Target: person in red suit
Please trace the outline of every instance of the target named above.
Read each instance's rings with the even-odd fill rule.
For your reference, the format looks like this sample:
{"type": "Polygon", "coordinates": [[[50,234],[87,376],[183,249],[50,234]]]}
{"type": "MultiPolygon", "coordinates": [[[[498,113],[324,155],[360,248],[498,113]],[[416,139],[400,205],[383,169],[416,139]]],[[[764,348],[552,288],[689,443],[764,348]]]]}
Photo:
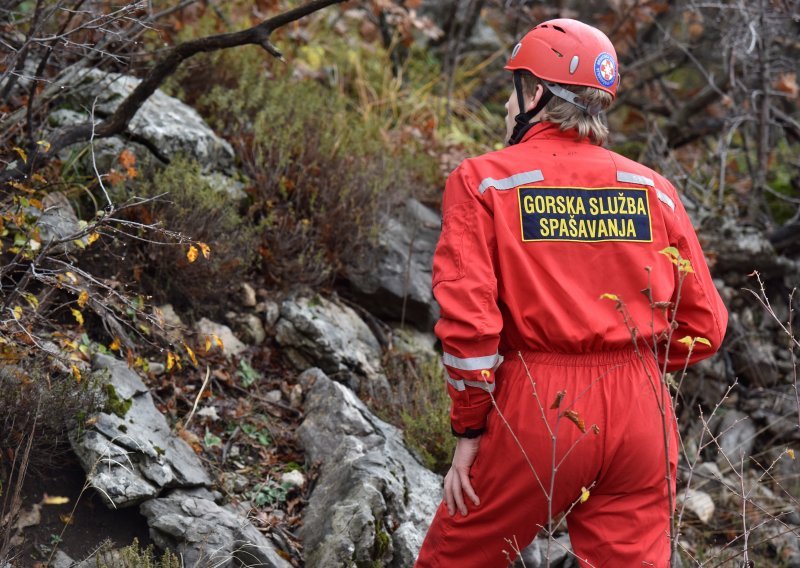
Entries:
{"type": "Polygon", "coordinates": [[[620,76],[615,48],[600,30],[575,20],[557,18],[534,27],[514,49],[505,68],[513,72],[513,89],[507,104],[508,147],[463,161],[447,180],[442,203],[442,231],[434,258],[433,290],[442,312],[435,331],[442,344],[453,432],[458,438],[452,466],[445,478],[444,496],[418,556],[416,567],[489,568],[503,566],[565,510],[570,538],[580,566],[611,567],[668,566],[670,555],[670,496],[674,497],[678,439],[675,419],[662,375],[713,355],[724,338],[728,314],[714,285],[692,225],[673,185],[654,170],[602,147],[609,133],[603,114],[616,95],[620,76]]]}

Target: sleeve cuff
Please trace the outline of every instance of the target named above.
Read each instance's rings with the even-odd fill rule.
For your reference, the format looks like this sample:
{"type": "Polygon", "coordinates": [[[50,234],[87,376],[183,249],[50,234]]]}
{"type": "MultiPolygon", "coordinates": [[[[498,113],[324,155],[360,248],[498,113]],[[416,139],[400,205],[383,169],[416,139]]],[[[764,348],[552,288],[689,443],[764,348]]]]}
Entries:
{"type": "Polygon", "coordinates": [[[471,428],[467,428],[462,432],[458,432],[451,424],[451,429],[454,436],[461,438],[465,438],[472,439],[476,438],[482,435],[485,431],[485,427],[475,429],[471,428]]]}

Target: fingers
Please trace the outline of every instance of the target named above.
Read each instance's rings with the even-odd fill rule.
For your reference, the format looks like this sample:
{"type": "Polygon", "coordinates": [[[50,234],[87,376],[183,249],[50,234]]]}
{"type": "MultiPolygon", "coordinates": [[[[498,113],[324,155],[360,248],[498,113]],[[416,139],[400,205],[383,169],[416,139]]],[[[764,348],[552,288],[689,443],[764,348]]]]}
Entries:
{"type": "Polygon", "coordinates": [[[454,476],[452,468],[448,473],[445,478],[444,489],[444,494],[445,502],[449,515],[452,516],[455,514],[455,505],[454,494],[452,484],[452,480],[454,476]]]}
{"type": "Polygon", "coordinates": [[[449,515],[452,516],[458,511],[464,516],[468,516],[468,510],[466,505],[465,496],[476,506],[480,506],[480,501],[471,484],[467,470],[461,471],[453,466],[445,476],[444,487],[444,499],[449,515]]]}
{"type": "Polygon", "coordinates": [[[452,477],[453,493],[455,504],[458,510],[463,516],[467,516],[468,512],[464,501],[461,477],[462,476],[457,470],[452,477]]]}
{"type": "Polygon", "coordinates": [[[480,506],[480,501],[478,497],[472,487],[468,474],[465,472],[460,472],[459,475],[462,489],[464,494],[472,501],[475,506],[480,506]]]}

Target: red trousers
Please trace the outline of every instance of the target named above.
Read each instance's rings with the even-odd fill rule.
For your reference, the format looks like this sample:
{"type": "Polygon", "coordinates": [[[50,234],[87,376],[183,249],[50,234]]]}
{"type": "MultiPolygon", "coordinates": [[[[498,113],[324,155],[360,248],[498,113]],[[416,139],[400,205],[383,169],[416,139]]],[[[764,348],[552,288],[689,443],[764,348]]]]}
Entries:
{"type": "Polygon", "coordinates": [[[579,355],[540,353],[508,353],[497,374],[496,407],[490,414],[470,476],[481,505],[476,507],[466,498],[469,514],[449,516],[444,502],[440,505],[420,552],[416,567],[467,568],[505,567],[515,558],[514,547],[525,548],[552,517],[554,524],[580,497],[583,489],[594,485],[587,500],[574,506],[566,519],[574,552],[583,567],[629,568],[642,566],[664,568],[669,567],[669,504],[664,423],[669,443],[670,490],[674,493],[678,442],[674,416],[655,361],[646,355],[644,362],[631,350],[579,355]],[[551,408],[564,390],[558,409],[551,408]],[[571,421],[566,411],[574,411],[571,421]]]}

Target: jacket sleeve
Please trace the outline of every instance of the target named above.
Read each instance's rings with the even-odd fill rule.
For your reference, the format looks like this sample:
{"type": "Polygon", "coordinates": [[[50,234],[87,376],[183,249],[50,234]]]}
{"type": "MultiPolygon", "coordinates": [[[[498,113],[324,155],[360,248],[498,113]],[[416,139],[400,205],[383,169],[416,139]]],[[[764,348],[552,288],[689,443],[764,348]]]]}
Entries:
{"type": "MultiPolygon", "coordinates": [[[[677,327],[672,334],[668,353],[667,372],[683,369],[687,362],[689,344],[680,341],[688,336],[692,338],[703,338],[709,342],[710,346],[700,342],[695,342],[688,360],[689,365],[710,357],[719,349],[724,338],[728,320],[728,313],[714,284],[702,250],[688,216],[674,188],[668,184],[674,211],[665,211],[671,246],[677,248],[681,259],[689,260],[692,270],[683,273],[676,267],[676,279],[684,279],[676,288],[676,292],[671,300],[676,307],[676,319],[677,327]]],[[[659,358],[662,366],[665,360],[662,352],[659,358]]]]}
{"type": "Polygon", "coordinates": [[[492,213],[462,163],[449,177],[445,189],[442,208],[442,231],[433,259],[433,293],[440,307],[440,318],[434,329],[443,346],[443,360],[448,391],[452,401],[451,412],[451,424],[454,435],[464,437],[476,437],[483,432],[487,415],[492,406],[491,394],[495,385],[494,369],[499,361],[498,348],[502,319],[497,303],[497,281],[495,272],[496,248],[492,213]]]}

